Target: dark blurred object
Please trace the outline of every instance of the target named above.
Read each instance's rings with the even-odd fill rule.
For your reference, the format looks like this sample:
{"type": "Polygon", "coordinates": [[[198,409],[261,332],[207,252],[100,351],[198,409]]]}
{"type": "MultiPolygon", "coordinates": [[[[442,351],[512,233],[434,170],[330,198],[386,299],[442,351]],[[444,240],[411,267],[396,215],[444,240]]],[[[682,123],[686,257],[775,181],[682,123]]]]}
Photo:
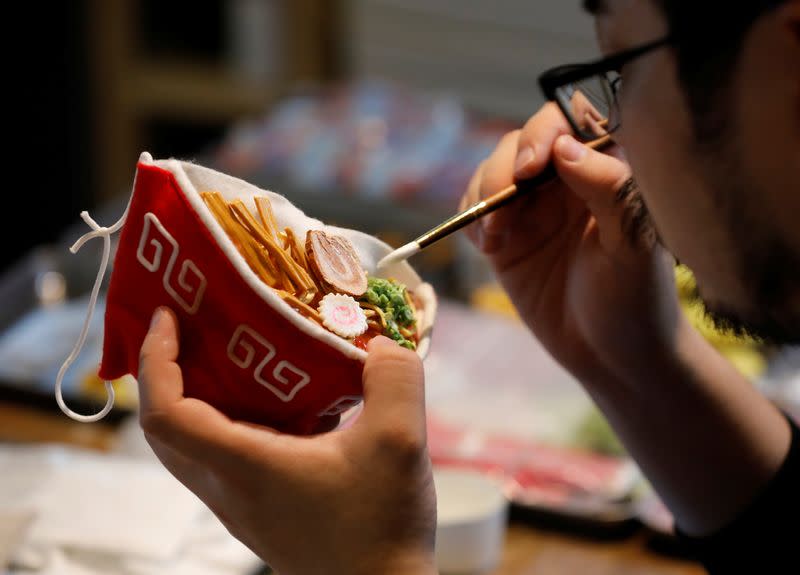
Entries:
{"type": "Polygon", "coordinates": [[[203,150],[208,148],[221,139],[227,128],[227,123],[199,120],[187,122],[164,116],[154,116],[141,126],[147,142],[147,149],[154,157],[161,158],[175,157],[185,159],[193,159],[203,150]]]}
{"type": "Polygon", "coordinates": [[[4,138],[11,151],[7,178],[20,178],[20,183],[6,182],[6,195],[16,211],[14,219],[6,207],[0,256],[0,273],[19,260],[35,245],[54,240],[68,223],[89,204],[92,181],[89,152],[91,143],[88,84],[89,69],[86,57],[86,0],[50,3],[45,6],[34,3],[14,3],[4,8],[4,19],[8,25],[30,27],[30,33],[21,37],[11,34],[4,35],[5,42],[14,41],[15,45],[6,47],[5,73],[8,83],[4,95],[11,100],[4,105],[4,138]],[[21,229],[12,220],[21,217],[21,229]]]}
{"type": "Polygon", "coordinates": [[[269,575],[273,573],[274,573],[270,567],[268,565],[264,564],[265,565],[260,566],[254,571],[249,575],[269,575]]]}
{"type": "Polygon", "coordinates": [[[166,3],[153,0],[79,0],[49,4],[11,3],[3,9],[6,23],[26,29],[25,36],[6,34],[6,96],[11,98],[4,121],[6,140],[14,150],[13,173],[25,175],[25,186],[11,188],[20,214],[35,214],[35,223],[19,234],[4,226],[0,271],[19,260],[34,246],[52,241],[77,214],[129,190],[139,153],[147,148],[158,156],[192,157],[218,138],[230,121],[259,113],[277,94],[296,82],[327,80],[339,70],[339,0],[219,0],[199,4],[181,0],[166,3]]]}
{"type": "Polygon", "coordinates": [[[576,514],[569,514],[542,507],[534,507],[517,504],[512,504],[509,517],[510,521],[528,525],[534,525],[540,528],[574,534],[597,540],[608,540],[623,539],[628,537],[640,528],[635,517],[625,512],[623,503],[616,510],[610,507],[605,515],[599,514],[587,517],[576,514]]]}
{"type": "Polygon", "coordinates": [[[201,5],[192,0],[173,0],[166,2],[155,0],[142,0],[140,3],[138,28],[145,33],[135,39],[139,53],[148,58],[183,58],[199,60],[218,61],[224,57],[226,40],[224,35],[227,12],[222,2],[205,2],[201,5]]]}
{"type": "Polygon", "coordinates": [[[129,189],[139,154],[146,149],[156,157],[192,158],[217,139],[230,122],[259,113],[290,85],[302,81],[323,81],[334,73],[337,50],[333,49],[333,38],[338,37],[338,0],[234,0],[197,3],[180,0],[165,3],[152,0],[90,0],[90,56],[93,73],[91,81],[97,104],[92,110],[96,136],[95,157],[97,173],[96,199],[109,198],[129,189]]]}

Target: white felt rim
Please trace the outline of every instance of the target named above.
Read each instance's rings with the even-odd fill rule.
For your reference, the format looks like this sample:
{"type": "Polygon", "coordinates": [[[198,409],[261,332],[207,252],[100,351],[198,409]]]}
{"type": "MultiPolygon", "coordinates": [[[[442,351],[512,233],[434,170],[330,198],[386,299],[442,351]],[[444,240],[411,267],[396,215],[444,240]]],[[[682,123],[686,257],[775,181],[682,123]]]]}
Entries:
{"type": "MultiPolygon", "coordinates": [[[[212,176],[249,192],[284,199],[279,194],[258,188],[243,180],[194,164],[173,159],[154,161],[149,153],[145,152],[140,155],[140,164],[153,165],[171,172],[175,177],[187,200],[242,278],[261,298],[304,333],[327,344],[349,358],[365,362],[368,353],[304,317],[293,309],[254,273],[225,232],[206,206],[185,168],[212,176]]],[[[424,358],[429,351],[431,331],[436,312],[437,302],[432,286],[422,281],[406,261],[393,265],[386,275],[402,277],[408,286],[424,304],[419,320],[422,334],[416,352],[424,358]]],[[[360,232],[325,225],[308,217],[314,228],[327,229],[336,233],[345,233],[349,236],[367,236],[360,232]]],[[[370,236],[372,242],[380,243],[385,256],[392,248],[370,236]]]]}

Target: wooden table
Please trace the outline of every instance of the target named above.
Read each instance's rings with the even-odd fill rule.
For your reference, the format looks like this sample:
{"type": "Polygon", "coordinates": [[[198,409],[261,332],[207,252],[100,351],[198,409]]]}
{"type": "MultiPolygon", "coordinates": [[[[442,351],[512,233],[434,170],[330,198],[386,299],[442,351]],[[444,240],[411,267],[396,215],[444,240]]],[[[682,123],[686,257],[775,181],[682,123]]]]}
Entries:
{"type": "MultiPolygon", "coordinates": [[[[695,563],[660,555],[648,548],[646,535],[642,532],[621,540],[597,541],[559,532],[551,531],[524,524],[511,523],[508,530],[501,565],[490,575],[701,575],[705,572],[695,563]]],[[[116,436],[113,426],[101,423],[88,425],[72,421],[62,415],[0,401],[0,441],[17,443],[56,442],[106,451],[112,448],[116,436]]]]}
{"type": "Polygon", "coordinates": [[[625,539],[610,541],[594,541],[562,533],[545,531],[528,525],[511,524],[507,533],[501,564],[491,575],[701,575],[706,572],[696,563],[657,554],[647,547],[647,537],[642,532],[625,539]]]}
{"type": "Polygon", "coordinates": [[[54,413],[31,407],[0,401],[0,442],[29,443],[60,443],[104,451],[112,449],[115,436],[114,427],[105,423],[83,424],[70,419],[60,413],[54,413]]]}

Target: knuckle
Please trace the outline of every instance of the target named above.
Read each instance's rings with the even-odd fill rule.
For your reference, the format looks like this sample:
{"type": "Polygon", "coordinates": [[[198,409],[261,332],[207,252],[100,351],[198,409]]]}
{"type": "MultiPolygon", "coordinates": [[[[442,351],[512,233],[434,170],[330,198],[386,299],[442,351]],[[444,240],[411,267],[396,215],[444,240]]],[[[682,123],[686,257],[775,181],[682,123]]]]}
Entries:
{"type": "Polygon", "coordinates": [[[520,136],[520,146],[529,145],[537,141],[539,135],[554,126],[567,130],[569,127],[558,105],[553,102],[547,102],[540,108],[538,112],[529,118],[522,129],[520,136]]]}
{"type": "Polygon", "coordinates": [[[499,149],[504,148],[509,145],[516,143],[518,141],[522,131],[521,129],[516,129],[506,133],[501,137],[495,150],[497,151],[499,149]]]}
{"type": "Polygon", "coordinates": [[[531,119],[531,121],[537,120],[549,124],[567,125],[566,119],[563,114],[560,107],[554,101],[547,101],[542,107],[531,119]]]}
{"type": "Polygon", "coordinates": [[[406,373],[410,381],[416,381],[422,376],[422,361],[417,352],[401,347],[398,344],[397,349],[392,349],[384,358],[384,367],[397,373],[406,373]]]}
{"type": "Polygon", "coordinates": [[[158,343],[158,338],[157,334],[152,333],[148,332],[145,336],[142,342],[142,345],[140,349],[140,355],[147,355],[151,354],[154,350],[158,343]]]}
{"type": "Polygon", "coordinates": [[[139,416],[139,423],[146,437],[152,437],[158,439],[170,436],[173,426],[168,414],[163,412],[154,412],[141,412],[139,416]]]}
{"type": "Polygon", "coordinates": [[[517,155],[520,143],[521,130],[517,129],[507,133],[502,137],[490,156],[487,158],[483,167],[480,190],[481,198],[494,192],[498,186],[506,185],[513,180],[513,162],[517,155]]]}
{"type": "Polygon", "coordinates": [[[556,103],[552,101],[547,101],[542,107],[537,114],[552,116],[556,116],[561,117],[561,111],[559,107],[556,103]]]}
{"type": "Polygon", "coordinates": [[[146,336],[139,353],[139,360],[140,370],[145,369],[150,364],[158,358],[158,342],[155,341],[151,335],[146,336]]]}
{"type": "Polygon", "coordinates": [[[159,357],[172,351],[175,345],[175,342],[158,334],[147,334],[140,349],[140,359],[149,359],[155,357],[159,357]]]}
{"type": "Polygon", "coordinates": [[[537,134],[538,130],[537,126],[526,125],[520,137],[519,143],[520,149],[534,145],[538,141],[537,134]]]}
{"type": "Polygon", "coordinates": [[[392,350],[383,354],[378,361],[373,360],[366,363],[363,369],[363,379],[368,380],[379,379],[387,374],[404,374],[402,379],[412,382],[416,382],[422,378],[421,360],[415,352],[397,346],[399,351],[392,350]]]}
{"type": "Polygon", "coordinates": [[[393,426],[387,426],[377,433],[376,438],[377,448],[381,454],[389,457],[402,463],[410,463],[415,462],[425,455],[426,451],[426,438],[424,432],[413,429],[409,426],[400,424],[393,426]]]}
{"type": "Polygon", "coordinates": [[[493,195],[504,188],[513,183],[513,159],[504,161],[499,158],[492,165],[487,167],[482,179],[479,195],[482,200],[493,195]]]}

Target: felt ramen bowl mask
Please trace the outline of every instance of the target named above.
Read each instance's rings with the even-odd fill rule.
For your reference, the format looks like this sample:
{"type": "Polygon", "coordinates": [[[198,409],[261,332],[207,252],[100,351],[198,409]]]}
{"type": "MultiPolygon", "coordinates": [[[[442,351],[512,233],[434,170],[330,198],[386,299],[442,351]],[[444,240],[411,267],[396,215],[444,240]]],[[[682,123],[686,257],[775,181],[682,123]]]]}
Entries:
{"type": "MultiPolygon", "coordinates": [[[[405,261],[378,271],[376,263],[392,249],[372,235],[328,225],[309,217],[283,197],[208,168],[174,159],[155,161],[145,152],[138,163],[131,200],[121,220],[107,229],[98,225],[84,212],[81,217],[94,229],[72,247],[73,253],[94,236],[105,239],[104,259],[92,294],[94,304],[110,250],[110,234],[121,229],[106,301],[103,352],[99,376],[107,382],[127,374],[138,375],[139,353],[153,313],[158,306],[168,306],[176,313],[180,326],[180,352],[178,360],[183,374],[185,395],[206,401],[232,418],[268,425],[290,433],[309,434],[324,417],[337,415],[358,404],[362,398],[361,378],[368,340],[381,333],[425,357],[437,306],[434,292],[405,261]]],[[[109,401],[100,413],[84,417],[69,410],[61,396],[61,380],[86,339],[82,336],[59,374],[55,387],[59,404],[70,417],[93,422],[108,413],[113,401],[113,389],[108,382],[109,401]]]]}

